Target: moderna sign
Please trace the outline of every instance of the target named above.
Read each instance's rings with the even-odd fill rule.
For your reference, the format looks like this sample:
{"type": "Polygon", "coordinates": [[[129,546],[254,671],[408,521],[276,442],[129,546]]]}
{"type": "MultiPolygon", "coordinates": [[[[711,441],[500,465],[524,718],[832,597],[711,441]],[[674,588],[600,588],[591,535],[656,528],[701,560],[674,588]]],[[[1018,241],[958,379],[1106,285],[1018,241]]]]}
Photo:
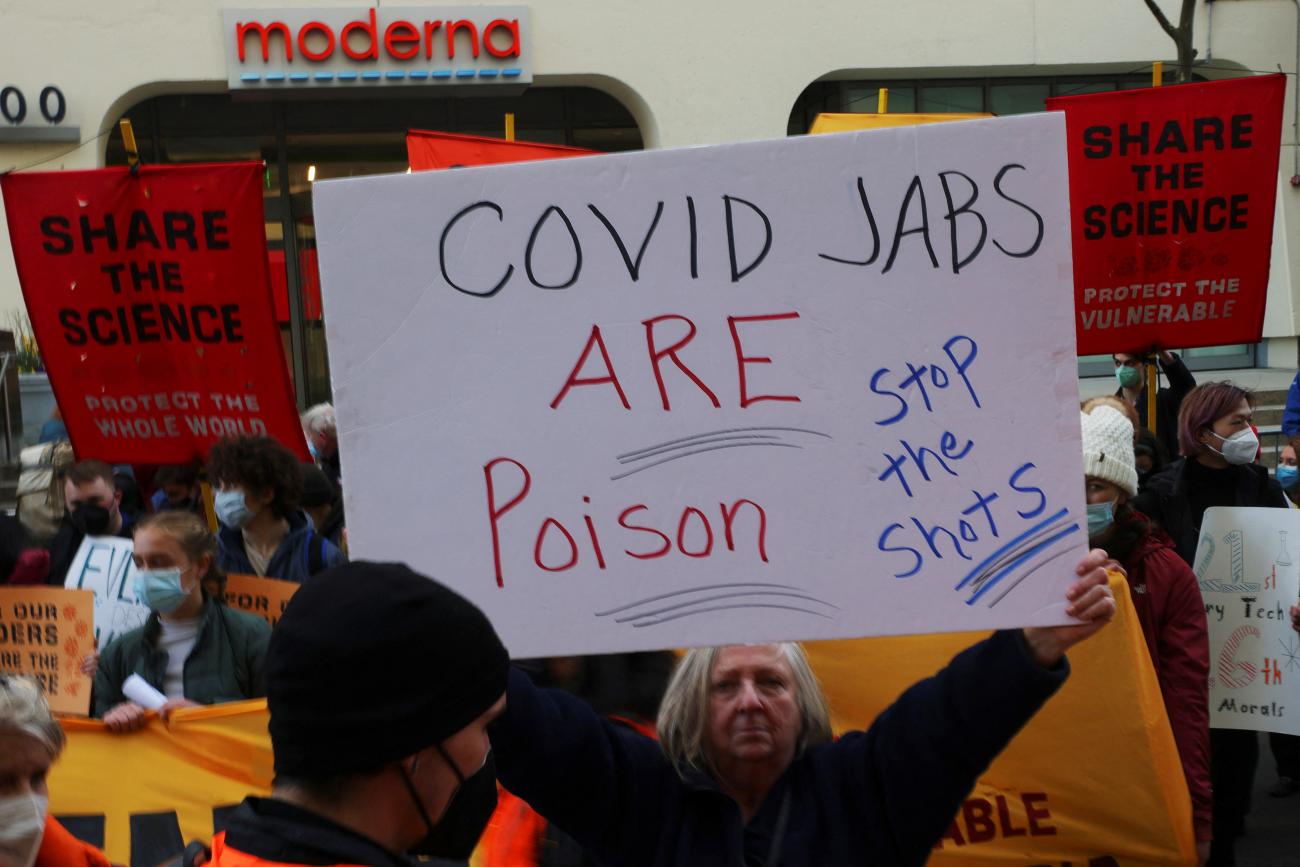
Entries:
{"type": "Polygon", "coordinates": [[[435,7],[367,7],[223,10],[229,87],[233,90],[274,90],[425,85],[528,84],[532,79],[528,8],[523,6],[444,6],[435,7]]]}

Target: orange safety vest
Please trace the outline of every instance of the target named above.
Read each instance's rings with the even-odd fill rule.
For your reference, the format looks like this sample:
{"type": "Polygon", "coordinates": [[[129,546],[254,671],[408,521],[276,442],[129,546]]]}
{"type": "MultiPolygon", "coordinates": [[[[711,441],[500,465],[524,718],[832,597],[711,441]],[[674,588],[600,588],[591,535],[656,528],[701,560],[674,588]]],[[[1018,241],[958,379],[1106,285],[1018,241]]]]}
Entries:
{"type": "Polygon", "coordinates": [[[79,840],[68,831],[51,815],[47,815],[44,834],[34,867],[110,867],[110,862],[98,849],[79,840]]]}
{"type": "MultiPolygon", "coordinates": [[[[224,840],[225,832],[220,832],[213,839],[211,850],[211,859],[206,863],[215,867],[295,867],[295,865],[282,862],[271,861],[254,856],[226,846],[224,840]]],[[[366,867],[366,865],[340,864],[333,867],[366,867]]]]}

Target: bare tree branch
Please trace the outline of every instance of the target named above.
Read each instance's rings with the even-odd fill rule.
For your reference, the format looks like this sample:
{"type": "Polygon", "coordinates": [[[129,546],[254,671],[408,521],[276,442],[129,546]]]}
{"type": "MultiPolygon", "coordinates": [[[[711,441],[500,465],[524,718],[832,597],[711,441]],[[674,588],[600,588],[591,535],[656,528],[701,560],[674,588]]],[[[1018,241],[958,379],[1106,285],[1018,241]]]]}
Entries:
{"type": "MultiPolygon", "coordinates": [[[[1177,31],[1154,0],[1144,0],[1147,6],[1155,17],[1162,28],[1171,38],[1177,41],[1178,37],[1177,31]]],[[[1184,0],[1184,14],[1186,14],[1187,7],[1192,5],[1195,0],[1184,0]]]]}
{"type": "Polygon", "coordinates": [[[1183,0],[1180,17],[1179,31],[1185,33],[1190,34],[1193,27],[1196,4],[1196,0],[1183,0]]]}

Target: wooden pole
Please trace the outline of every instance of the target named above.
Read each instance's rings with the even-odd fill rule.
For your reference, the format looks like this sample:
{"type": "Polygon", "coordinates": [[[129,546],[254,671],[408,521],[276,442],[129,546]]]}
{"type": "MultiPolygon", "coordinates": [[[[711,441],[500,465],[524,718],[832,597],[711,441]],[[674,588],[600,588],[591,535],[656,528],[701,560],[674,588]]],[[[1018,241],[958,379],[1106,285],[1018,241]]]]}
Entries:
{"type": "Polygon", "coordinates": [[[1158,347],[1152,350],[1152,360],[1147,366],[1147,414],[1148,428],[1154,435],[1158,429],[1157,415],[1158,375],[1159,353],[1158,347]]]}
{"type": "Polygon", "coordinates": [[[137,144],[130,119],[122,118],[119,124],[127,159],[128,166],[133,169],[139,164],[140,160],[137,144]]]}
{"type": "Polygon", "coordinates": [[[1152,76],[1152,87],[1160,87],[1163,82],[1163,61],[1157,61],[1153,63],[1152,76]]]}
{"type": "Polygon", "coordinates": [[[511,142],[515,141],[515,117],[514,113],[505,113],[505,140],[511,142]]]}

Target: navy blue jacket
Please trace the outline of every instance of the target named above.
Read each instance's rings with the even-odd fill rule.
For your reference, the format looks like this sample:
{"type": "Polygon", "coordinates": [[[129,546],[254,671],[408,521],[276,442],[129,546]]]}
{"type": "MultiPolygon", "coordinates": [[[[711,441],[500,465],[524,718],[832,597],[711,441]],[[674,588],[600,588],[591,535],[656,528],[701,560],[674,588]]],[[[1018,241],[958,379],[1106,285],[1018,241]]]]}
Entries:
{"type": "MultiPolygon", "coordinates": [[[[275,551],[268,564],[266,577],[302,583],[312,575],[343,563],[346,559],[340,550],[314,530],[304,512],[296,511],[288,516],[290,530],[275,551]],[[319,553],[313,555],[313,548],[319,553]]],[[[218,534],[218,566],[223,572],[250,575],[256,574],[247,554],[241,530],[222,525],[218,534]]]]}
{"type": "Polygon", "coordinates": [[[1020,632],[1000,632],[956,656],[945,670],[911,687],[864,732],[850,732],[833,743],[813,747],[795,760],[747,826],[737,805],[708,775],[689,771],[680,776],[655,742],[602,719],[580,700],[560,691],[536,689],[521,671],[511,671],[506,712],[489,730],[501,784],[590,850],[600,864],[700,867],[764,864],[786,791],[791,805],[778,863],[784,867],[838,867],[842,865],[923,865],[983,771],[1068,676],[1067,662],[1047,671],[1032,661],[1020,632]]]}
{"type": "Polygon", "coordinates": [[[1300,372],[1298,372],[1289,388],[1284,410],[1282,425],[1282,434],[1288,438],[1300,433],[1300,372]]]}

